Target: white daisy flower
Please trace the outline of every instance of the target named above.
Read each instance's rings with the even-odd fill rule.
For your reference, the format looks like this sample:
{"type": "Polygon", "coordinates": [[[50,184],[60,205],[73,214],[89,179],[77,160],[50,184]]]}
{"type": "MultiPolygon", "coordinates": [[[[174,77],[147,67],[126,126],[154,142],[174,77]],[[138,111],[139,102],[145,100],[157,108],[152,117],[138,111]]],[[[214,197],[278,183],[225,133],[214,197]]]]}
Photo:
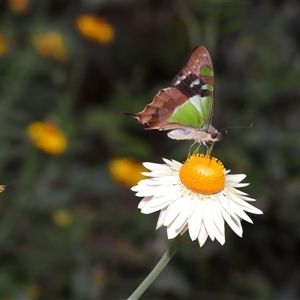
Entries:
{"type": "Polygon", "coordinates": [[[142,213],[149,214],[160,210],[160,213],[157,225],[157,229],[163,226],[167,226],[167,234],[169,239],[175,238],[178,234],[182,235],[188,230],[191,240],[198,240],[201,248],[209,236],[211,240],[217,239],[222,246],[225,242],[225,221],[237,235],[241,237],[243,232],[241,221],[242,219],[251,223],[253,222],[244,211],[256,214],[260,214],[264,213],[247,202],[256,201],[246,195],[249,195],[237,189],[248,185],[248,183],[240,183],[247,176],[243,174],[235,175],[229,175],[230,170],[226,170],[221,162],[216,158],[205,155],[196,154],[189,157],[186,162],[182,164],[174,160],[163,159],[166,164],[144,163],[144,166],[151,171],[141,173],[151,178],[142,180],[135,186],[132,189],[138,197],[143,197],[138,206],[142,213]]]}

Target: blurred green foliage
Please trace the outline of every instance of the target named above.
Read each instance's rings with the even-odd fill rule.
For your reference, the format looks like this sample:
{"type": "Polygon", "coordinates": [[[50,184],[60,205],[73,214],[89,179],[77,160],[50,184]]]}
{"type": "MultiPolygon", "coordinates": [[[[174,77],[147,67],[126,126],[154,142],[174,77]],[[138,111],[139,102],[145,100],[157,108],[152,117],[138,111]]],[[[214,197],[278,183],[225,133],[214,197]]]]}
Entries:
{"type": "Polygon", "coordinates": [[[142,299],[295,299],[300,297],[299,255],[300,219],[300,84],[300,3],[292,0],[270,1],[96,1],[46,0],[42,1],[28,1],[28,8],[14,11],[9,0],[0,3],[0,89],[0,163],[1,185],[16,181],[0,195],[0,299],[125,299],[150,271],[167,247],[168,243],[164,228],[155,232],[156,215],[141,215],[136,207],[139,201],[129,189],[115,182],[109,172],[108,163],[112,158],[129,157],[145,161],[161,162],[162,157],[184,161],[191,143],[169,140],[164,132],[145,131],[137,121],[124,116],[122,112],[137,112],[150,102],[159,89],[166,87],[183,65],[190,50],[200,44],[208,48],[213,59],[216,77],[216,91],[214,124],[216,128],[254,125],[249,129],[231,129],[214,148],[213,153],[233,173],[245,173],[250,186],[245,190],[258,201],[254,204],[265,212],[263,216],[251,216],[255,225],[244,223],[244,238],[240,239],[227,228],[225,246],[209,241],[200,249],[196,242],[182,247],[142,299]],[[64,154],[53,156],[33,147],[26,133],[27,125],[38,121],[48,121],[56,124],[67,137],[68,147],[64,154]],[[76,19],[83,14],[95,15],[106,20],[114,28],[115,36],[112,42],[103,44],[85,39],[76,28],[76,19]],[[52,41],[44,56],[37,48],[34,38],[54,31],[61,36],[60,50],[66,51],[66,56],[53,55],[52,41]]]}

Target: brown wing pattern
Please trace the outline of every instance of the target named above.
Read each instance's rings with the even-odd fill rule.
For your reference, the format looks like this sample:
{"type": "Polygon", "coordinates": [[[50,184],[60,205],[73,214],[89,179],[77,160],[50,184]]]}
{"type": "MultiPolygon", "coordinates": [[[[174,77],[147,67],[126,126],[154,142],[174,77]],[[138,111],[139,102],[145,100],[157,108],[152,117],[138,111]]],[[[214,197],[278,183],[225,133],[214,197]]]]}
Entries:
{"type": "Polygon", "coordinates": [[[173,86],[179,90],[185,95],[189,98],[195,95],[199,95],[202,97],[209,96],[211,99],[211,117],[208,123],[211,123],[213,115],[214,95],[214,90],[210,91],[207,89],[201,89],[206,83],[214,87],[214,77],[212,60],[208,51],[204,46],[197,46],[190,54],[186,64],[180,72],[176,75],[171,84],[173,86]],[[212,71],[213,75],[211,76],[203,76],[199,70],[203,67],[208,67],[212,71]],[[197,80],[199,78],[199,84],[194,84],[197,80]]]}
{"type": "Polygon", "coordinates": [[[187,97],[178,90],[172,87],[160,90],[158,94],[154,97],[153,101],[149,104],[147,104],[143,111],[135,114],[127,113],[126,114],[137,118],[140,123],[146,125],[148,130],[149,129],[170,130],[175,128],[179,128],[182,126],[177,123],[169,123],[168,120],[171,116],[173,112],[177,107],[181,105],[187,101],[187,97]]]}
{"type": "Polygon", "coordinates": [[[214,87],[214,76],[203,76],[200,72],[201,67],[208,67],[213,73],[213,66],[211,58],[209,53],[206,48],[202,46],[198,46],[190,54],[186,64],[183,68],[175,77],[172,81],[171,85],[178,89],[189,98],[195,95],[202,95],[203,90],[201,90],[201,86],[207,83],[214,87]],[[191,86],[192,82],[200,78],[200,84],[191,86]]]}

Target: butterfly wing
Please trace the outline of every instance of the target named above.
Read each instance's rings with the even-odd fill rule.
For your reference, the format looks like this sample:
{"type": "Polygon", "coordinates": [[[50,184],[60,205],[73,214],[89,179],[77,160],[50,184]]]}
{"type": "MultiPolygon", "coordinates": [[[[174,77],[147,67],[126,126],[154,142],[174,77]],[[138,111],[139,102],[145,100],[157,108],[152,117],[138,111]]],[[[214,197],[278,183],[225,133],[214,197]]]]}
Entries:
{"type": "Polygon", "coordinates": [[[175,77],[172,82],[170,87],[160,90],[151,103],[146,105],[143,111],[135,114],[126,113],[136,118],[140,123],[146,125],[148,129],[170,130],[181,129],[180,133],[181,137],[171,136],[175,139],[194,139],[198,141],[204,140],[208,141],[207,133],[210,134],[216,131],[211,125],[213,106],[214,83],[213,68],[212,62],[209,54],[206,48],[202,46],[197,46],[191,53],[186,64],[183,68],[175,77]],[[206,133],[202,136],[198,138],[193,137],[202,131],[206,133]],[[193,132],[191,137],[190,131],[194,131],[193,132]]]}
{"type": "Polygon", "coordinates": [[[211,123],[213,114],[214,94],[214,83],[213,66],[211,58],[206,48],[202,46],[198,46],[193,50],[188,59],[187,63],[181,71],[176,75],[171,84],[172,87],[174,87],[184,94],[189,99],[181,107],[176,109],[173,113],[171,120],[175,121],[177,119],[179,123],[184,122],[184,124],[201,129],[207,129],[211,123]],[[188,124],[184,120],[186,112],[186,107],[191,113],[188,124]],[[195,123],[195,115],[197,117],[195,123]]]}

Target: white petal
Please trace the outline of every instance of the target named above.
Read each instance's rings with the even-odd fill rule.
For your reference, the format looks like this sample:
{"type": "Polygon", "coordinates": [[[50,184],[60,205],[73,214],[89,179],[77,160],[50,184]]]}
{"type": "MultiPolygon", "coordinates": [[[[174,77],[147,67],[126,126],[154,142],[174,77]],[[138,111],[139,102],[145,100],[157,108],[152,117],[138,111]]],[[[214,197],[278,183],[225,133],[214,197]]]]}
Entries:
{"type": "Polygon", "coordinates": [[[200,247],[202,247],[207,239],[208,235],[208,234],[205,227],[203,223],[202,223],[200,231],[198,238],[199,243],[200,247]]]}
{"type": "MultiPolygon", "coordinates": [[[[241,199],[241,197],[239,197],[233,193],[231,193],[225,190],[226,197],[230,200],[234,202],[240,206],[243,210],[256,214],[262,214],[262,211],[258,209],[250,204],[241,199]]],[[[249,197],[242,197],[247,199],[249,197]]]]}
{"type": "Polygon", "coordinates": [[[230,191],[230,192],[235,193],[241,195],[247,196],[248,194],[242,191],[237,189],[230,185],[226,185],[226,188],[224,188],[230,191]]]}
{"type": "MultiPolygon", "coordinates": [[[[222,209],[222,214],[226,222],[231,228],[238,236],[242,237],[243,230],[241,224],[240,220],[234,215],[230,215],[225,209],[222,209]]],[[[223,206],[222,208],[224,208],[223,206]]]]}
{"type": "Polygon", "coordinates": [[[151,172],[141,172],[142,175],[150,177],[154,174],[151,172]]]}
{"type": "Polygon", "coordinates": [[[175,222],[176,224],[176,228],[180,231],[188,221],[190,213],[190,208],[192,203],[190,197],[186,196],[184,197],[183,198],[183,205],[175,222]]]}
{"type": "Polygon", "coordinates": [[[152,197],[144,197],[140,202],[138,205],[138,208],[141,209],[150,201],[151,201],[152,197]]]}
{"type": "Polygon", "coordinates": [[[179,232],[182,236],[183,234],[188,228],[188,218],[186,221],[179,226],[178,226],[177,222],[176,224],[177,230],[176,228],[177,232],[179,232]]]}
{"type": "Polygon", "coordinates": [[[162,158],[165,163],[169,166],[171,163],[172,165],[172,160],[166,159],[167,158],[162,158]]]}
{"type": "Polygon", "coordinates": [[[167,193],[166,191],[166,187],[162,186],[159,186],[151,187],[148,186],[138,191],[136,194],[137,197],[143,197],[156,195],[157,196],[161,196],[167,193]]]}
{"type": "Polygon", "coordinates": [[[157,202],[158,199],[156,198],[152,198],[151,200],[144,204],[141,210],[141,212],[145,214],[149,214],[157,211],[166,207],[168,207],[169,203],[174,200],[171,198],[169,198],[169,201],[161,202],[157,202]],[[157,201],[154,203],[152,202],[157,201]],[[153,200],[154,199],[156,200],[153,200]]]}
{"type": "Polygon", "coordinates": [[[167,233],[168,239],[172,239],[176,237],[180,232],[177,230],[176,229],[175,222],[171,223],[168,227],[167,225],[167,233]]]}
{"type": "Polygon", "coordinates": [[[181,185],[181,183],[179,177],[177,176],[171,175],[173,176],[165,176],[158,179],[159,178],[154,178],[152,179],[153,183],[152,186],[155,185],[159,185],[157,184],[164,185],[181,185]]]}
{"type": "Polygon", "coordinates": [[[179,193],[181,188],[181,186],[180,185],[170,186],[165,187],[167,186],[162,185],[162,186],[149,187],[146,189],[141,190],[135,194],[139,197],[154,196],[158,197],[162,196],[167,195],[171,193],[179,193]]]}
{"type": "Polygon", "coordinates": [[[165,216],[166,212],[166,208],[165,208],[161,210],[159,216],[157,224],[156,229],[161,228],[159,227],[163,226],[165,216]]]}
{"type": "Polygon", "coordinates": [[[253,222],[249,216],[244,212],[242,208],[235,203],[233,202],[229,202],[229,204],[236,215],[242,219],[243,219],[248,222],[252,224],[253,224],[253,222]]]}
{"type": "Polygon", "coordinates": [[[204,202],[202,201],[197,201],[196,197],[193,198],[196,200],[192,201],[192,206],[194,202],[196,207],[195,207],[188,221],[189,233],[191,240],[194,241],[199,235],[201,226],[203,222],[203,218],[204,202]]]}
{"type": "Polygon", "coordinates": [[[186,231],[188,228],[188,224],[186,223],[184,227],[180,230],[180,235],[183,235],[186,231]]]}
{"type": "Polygon", "coordinates": [[[212,219],[211,213],[210,212],[208,204],[207,206],[207,201],[205,201],[205,204],[203,214],[203,222],[205,227],[208,234],[212,241],[213,240],[215,239],[215,225],[212,219]]]}
{"type": "Polygon", "coordinates": [[[133,186],[131,189],[132,191],[137,192],[146,188],[146,186],[147,188],[150,183],[151,185],[151,181],[148,179],[145,179],[141,180],[138,184],[138,185],[133,186]]]}
{"type": "Polygon", "coordinates": [[[160,207],[164,207],[176,201],[181,198],[181,195],[179,193],[173,192],[168,194],[167,194],[160,197],[152,197],[152,199],[149,203],[148,207],[151,208],[156,209],[160,207]]]}
{"type": "MultiPolygon", "coordinates": [[[[249,183],[238,183],[234,184],[232,183],[231,185],[236,188],[240,188],[245,187],[249,185],[249,183]]],[[[244,193],[242,191],[239,192],[244,193]]]]}
{"type": "Polygon", "coordinates": [[[183,164],[175,160],[172,160],[172,165],[169,165],[173,168],[177,168],[176,169],[178,172],[181,168],[183,164]]]}
{"type": "Polygon", "coordinates": [[[227,183],[232,183],[231,185],[235,183],[239,183],[240,182],[244,179],[245,179],[246,175],[244,174],[229,174],[231,175],[226,175],[226,183],[229,182],[227,183]]]}
{"type": "MultiPolygon", "coordinates": [[[[220,232],[224,232],[224,220],[222,215],[220,209],[219,205],[217,204],[218,198],[216,198],[216,201],[213,201],[213,199],[207,201],[207,205],[209,210],[212,217],[212,219],[215,225],[220,232]]],[[[210,198],[214,198],[213,196],[210,198]]]]}
{"type": "Polygon", "coordinates": [[[241,195],[240,198],[241,199],[247,202],[255,202],[256,200],[256,199],[248,197],[248,196],[241,195]]]}
{"type": "Polygon", "coordinates": [[[151,177],[152,181],[153,179],[155,180],[159,180],[164,177],[171,176],[176,176],[176,174],[173,170],[169,169],[171,170],[164,170],[148,172],[141,172],[141,174],[147,176],[147,177],[151,177]]]}
{"type": "Polygon", "coordinates": [[[218,231],[217,233],[216,231],[216,240],[222,245],[224,245],[225,241],[225,234],[224,232],[222,233],[218,231]]]}
{"type": "Polygon", "coordinates": [[[249,185],[249,183],[243,183],[231,181],[227,181],[226,179],[226,187],[231,186],[233,188],[238,188],[245,187],[249,185]]]}
{"type": "MultiPolygon", "coordinates": [[[[250,223],[253,223],[249,216],[243,211],[244,207],[241,205],[232,200],[227,196],[222,195],[224,196],[219,198],[221,204],[226,210],[229,214],[245,220],[250,223]]],[[[249,205],[248,202],[247,204],[249,205]]]]}
{"type": "Polygon", "coordinates": [[[179,162],[175,160],[170,160],[163,158],[163,159],[169,167],[177,171],[179,171],[182,166],[182,163],[179,162]]]}
{"type": "Polygon", "coordinates": [[[169,226],[172,223],[174,223],[175,228],[176,226],[175,218],[181,215],[181,221],[184,217],[186,220],[189,214],[190,206],[190,202],[189,198],[185,197],[181,197],[180,200],[181,201],[175,201],[181,203],[175,203],[174,205],[174,202],[168,206],[167,211],[167,213],[164,224],[165,226],[169,226]],[[180,210],[181,207],[181,212],[180,210]]]}
{"type": "Polygon", "coordinates": [[[169,166],[165,164],[161,164],[148,162],[144,162],[143,164],[146,169],[154,171],[169,171],[170,169],[170,167],[169,166]]]}

